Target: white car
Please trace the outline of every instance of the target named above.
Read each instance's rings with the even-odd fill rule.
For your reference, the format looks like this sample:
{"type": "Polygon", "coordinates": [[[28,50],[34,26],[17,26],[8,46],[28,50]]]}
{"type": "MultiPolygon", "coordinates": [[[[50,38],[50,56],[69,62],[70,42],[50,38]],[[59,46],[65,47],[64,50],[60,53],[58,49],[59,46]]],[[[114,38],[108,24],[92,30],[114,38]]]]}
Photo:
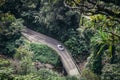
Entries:
{"type": "Polygon", "coordinates": [[[64,47],[61,45],[57,45],[58,49],[62,51],[64,50],[64,47]]]}

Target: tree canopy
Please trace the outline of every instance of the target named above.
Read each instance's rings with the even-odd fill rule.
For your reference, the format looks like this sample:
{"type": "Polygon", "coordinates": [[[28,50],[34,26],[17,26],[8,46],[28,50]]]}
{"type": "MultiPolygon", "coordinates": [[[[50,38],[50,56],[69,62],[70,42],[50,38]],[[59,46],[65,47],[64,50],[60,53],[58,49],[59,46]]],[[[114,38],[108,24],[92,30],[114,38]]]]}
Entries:
{"type": "Polygon", "coordinates": [[[8,79],[14,80],[29,79],[33,77],[38,76],[34,80],[38,79],[61,80],[72,80],[77,78],[71,77],[60,77],[54,70],[50,70],[42,69],[37,72],[33,64],[36,59],[37,59],[43,63],[49,63],[55,65],[61,64],[57,62],[59,56],[52,54],[54,51],[44,45],[34,44],[26,40],[21,34],[22,30],[26,27],[56,39],[63,43],[70,51],[77,64],[82,64],[80,63],[87,62],[82,73],[81,79],[95,80],[100,78],[100,80],[120,80],[120,70],[119,66],[120,62],[120,0],[0,0],[0,55],[2,58],[0,56],[0,79],[8,79]],[[7,59],[4,59],[3,56],[7,56],[7,59]],[[47,77],[43,77],[44,74],[47,77]]]}

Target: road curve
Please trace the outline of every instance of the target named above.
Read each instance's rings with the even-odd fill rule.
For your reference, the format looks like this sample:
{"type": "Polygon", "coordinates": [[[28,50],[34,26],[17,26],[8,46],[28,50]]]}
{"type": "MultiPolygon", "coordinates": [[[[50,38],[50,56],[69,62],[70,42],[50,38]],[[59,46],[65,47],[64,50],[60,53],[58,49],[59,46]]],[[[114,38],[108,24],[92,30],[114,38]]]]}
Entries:
{"type": "Polygon", "coordinates": [[[42,34],[34,31],[30,29],[26,28],[22,31],[22,35],[28,39],[29,40],[33,42],[37,42],[48,45],[48,46],[52,48],[57,52],[61,59],[61,61],[65,69],[68,74],[68,75],[73,76],[80,76],[80,71],[74,61],[70,54],[70,53],[66,48],[62,51],[59,50],[57,46],[59,44],[63,45],[60,43],[60,42],[52,38],[42,34]]]}

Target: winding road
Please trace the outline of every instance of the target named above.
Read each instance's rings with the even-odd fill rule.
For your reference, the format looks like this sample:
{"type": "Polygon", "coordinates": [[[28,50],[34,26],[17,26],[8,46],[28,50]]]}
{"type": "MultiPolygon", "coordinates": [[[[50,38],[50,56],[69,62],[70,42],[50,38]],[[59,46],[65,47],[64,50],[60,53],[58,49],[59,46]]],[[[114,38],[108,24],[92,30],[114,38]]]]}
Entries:
{"type": "Polygon", "coordinates": [[[65,48],[65,45],[64,47],[65,49],[63,51],[59,50],[57,46],[58,44],[63,45],[63,44],[56,40],[43,34],[39,33],[27,28],[26,28],[22,31],[22,35],[28,39],[29,41],[36,42],[40,43],[45,44],[52,48],[57,52],[60,57],[61,61],[63,65],[63,66],[68,74],[68,75],[73,76],[80,76],[80,71],[74,60],[71,56],[69,51],[65,48]]]}

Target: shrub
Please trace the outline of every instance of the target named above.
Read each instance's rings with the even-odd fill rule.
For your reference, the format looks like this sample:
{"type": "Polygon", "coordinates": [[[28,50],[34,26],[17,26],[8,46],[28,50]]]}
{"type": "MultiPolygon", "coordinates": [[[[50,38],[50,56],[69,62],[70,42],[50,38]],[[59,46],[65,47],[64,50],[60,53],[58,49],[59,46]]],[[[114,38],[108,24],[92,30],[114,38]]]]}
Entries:
{"type": "Polygon", "coordinates": [[[5,68],[0,69],[0,80],[13,80],[13,76],[11,75],[13,71],[11,68],[7,68],[3,67],[5,68]]]}
{"type": "Polygon", "coordinates": [[[7,55],[8,56],[12,56],[15,52],[16,45],[15,44],[17,39],[19,39],[21,35],[21,32],[20,32],[23,26],[23,21],[20,19],[16,19],[15,16],[9,13],[0,14],[3,16],[0,16],[0,23],[1,21],[0,26],[0,49],[1,53],[7,55]]]}
{"type": "Polygon", "coordinates": [[[102,71],[101,80],[120,80],[120,64],[107,64],[103,67],[102,71]]]}
{"type": "Polygon", "coordinates": [[[29,49],[29,45],[28,47],[26,44],[21,46],[16,50],[16,54],[14,55],[14,59],[15,60],[11,61],[12,65],[12,69],[13,68],[15,73],[18,74],[23,74],[21,75],[26,74],[27,74],[31,72],[33,67],[35,66],[32,65],[32,61],[33,55],[32,53],[29,49]]]}
{"type": "Polygon", "coordinates": [[[85,27],[81,26],[81,27],[77,29],[77,31],[73,29],[69,29],[69,31],[67,32],[70,32],[65,35],[69,36],[69,40],[68,38],[64,43],[71,52],[73,57],[77,60],[81,61],[81,62],[85,60],[86,60],[90,53],[90,48],[91,48],[90,44],[90,40],[93,35],[94,31],[92,29],[85,27]]]}
{"type": "Polygon", "coordinates": [[[65,77],[60,77],[57,73],[50,70],[45,69],[41,69],[38,71],[33,73],[27,74],[29,75],[20,76],[16,76],[14,80],[66,80],[65,77]]]}
{"type": "Polygon", "coordinates": [[[74,76],[68,76],[67,75],[66,80],[78,80],[78,78],[74,76]]]}
{"type": "Polygon", "coordinates": [[[10,61],[7,59],[3,59],[5,58],[0,57],[0,80],[12,80],[13,78],[14,77],[10,74],[14,71],[10,68],[8,68],[10,65],[10,61]]]}
{"type": "Polygon", "coordinates": [[[83,69],[81,76],[81,80],[99,80],[98,76],[91,71],[92,70],[86,69],[84,71],[83,69]]]}
{"type": "Polygon", "coordinates": [[[0,69],[2,67],[6,67],[10,65],[10,64],[9,60],[5,59],[4,59],[0,57],[0,69]]]}
{"type": "Polygon", "coordinates": [[[33,60],[36,61],[34,60],[39,60],[40,62],[53,64],[53,65],[57,64],[58,60],[58,56],[59,57],[55,51],[48,47],[48,46],[34,43],[31,43],[30,45],[30,49],[33,51],[34,55],[34,56],[33,60]]]}

